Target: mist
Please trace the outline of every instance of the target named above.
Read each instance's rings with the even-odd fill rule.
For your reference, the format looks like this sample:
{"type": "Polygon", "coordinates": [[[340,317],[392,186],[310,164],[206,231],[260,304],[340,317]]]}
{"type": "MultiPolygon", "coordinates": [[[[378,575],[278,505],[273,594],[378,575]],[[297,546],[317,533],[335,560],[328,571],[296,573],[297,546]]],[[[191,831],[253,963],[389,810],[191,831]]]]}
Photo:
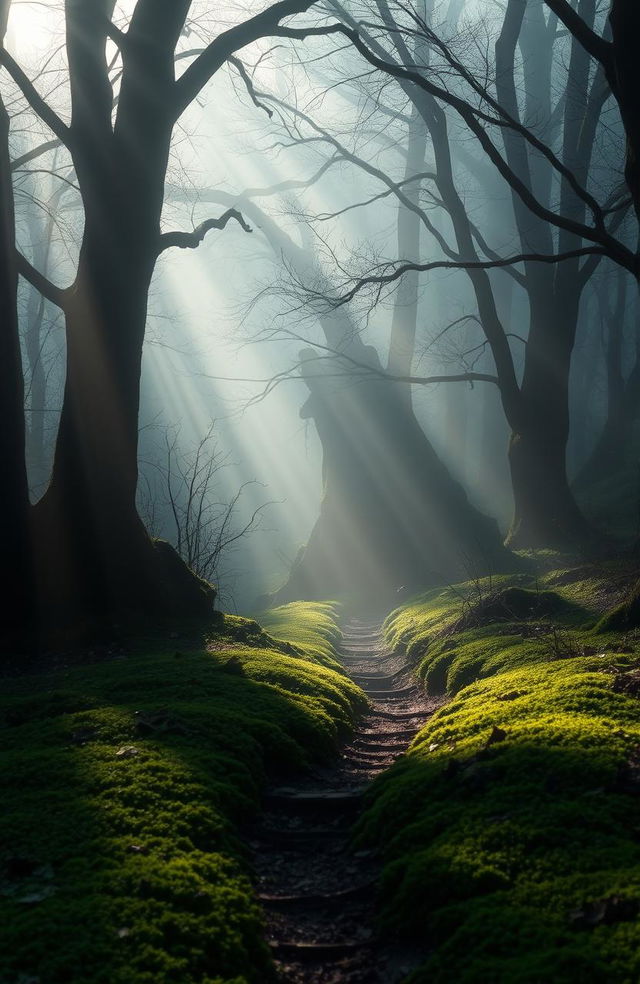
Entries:
{"type": "MultiPolygon", "coordinates": [[[[435,262],[460,255],[461,241],[436,176],[443,156],[406,90],[390,77],[369,77],[358,55],[320,39],[313,51],[260,42],[249,49],[241,70],[232,62],[182,115],[173,135],[165,185],[161,229],[191,230],[224,208],[236,206],[245,219],[203,236],[196,249],[167,249],[157,262],[149,294],[139,420],[139,505],[154,534],[175,543],[179,535],[162,480],[169,434],[177,457],[191,455],[207,434],[224,461],[208,494],[221,508],[243,490],[233,511],[232,529],[242,530],[258,508],[260,518],[222,554],[215,572],[222,594],[242,612],[254,609],[257,597],[278,591],[318,520],[323,494],[323,450],[313,419],[299,416],[309,394],[298,364],[301,348],[314,349],[320,365],[331,356],[322,322],[336,297],[377,269],[397,267],[403,261],[435,262]]],[[[455,381],[395,385],[409,395],[416,419],[436,453],[475,508],[494,519],[504,537],[513,525],[514,502],[508,457],[510,426],[495,382],[495,357],[470,271],[460,268],[406,276],[380,290],[359,290],[347,307],[350,332],[387,361],[394,318],[414,320],[410,375],[417,380],[454,377],[455,381]]],[[[565,458],[569,480],[579,479],[603,434],[608,415],[607,346],[616,330],[622,381],[634,368],[636,303],[633,277],[603,256],[573,301],[576,322],[569,382],[570,426],[565,458]]],[[[65,148],[56,148],[15,172],[18,248],[57,285],[72,279],[82,237],[83,203],[65,148]]],[[[26,387],[27,463],[32,504],[40,500],[49,480],[65,379],[65,339],[60,313],[23,279],[18,294],[26,387]]],[[[452,107],[445,109],[447,152],[453,164],[454,192],[485,255],[494,258],[538,248],[541,238],[534,220],[514,214],[513,188],[497,172],[452,107]]],[[[538,12],[526,22],[514,69],[523,118],[533,138],[560,147],[563,129],[543,116],[561,110],[570,42],[559,35],[537,66],[527,46],[545,22],[538,12]]],[[[12,4],[8,49],[51,88],[51,102],[61,116],[68,114],[68,91],[55,74],[64,75],[64,50],[51,51],[63,34],[63,13],[54,5],[12,4]]],[[[422,11],[462,67],[480,72],[484,45],[494,41],[501,28],[499,12],[470,3],[428,6],[422,11]]],[[[531,317],[538,317],[521,263],[483,273],[505,333],[516,380],[522,386],[531,317]]],[[[589,193],[610,201],[623,180],[624,134],[614,104],[600,100],[589,152],[589,193]]],[[[631,535],[633,504],[611,501],[602,483],[584,480],[574,494],[586,515],[602,532],[631,535]]],[[[559,172],[529,143],[531,181],[552,211],[563,206],[559,172]]],[[[30,118],[18,92],[12,137],[16,155],[28,153],[46,135],[39,120],[30,118]]],[[[194,4],[177,52],[193,50],[210,27],[206,8],[194,4]]],[[[440,78],[443,51],[419,39],[405,11],[397,22],[440,78]]],[[[334,385],[340,391],[363,385],[363,369],[341,362],[334,385]]],[[[615,214],[616,236],[632,243],[634,221],[628,211],[615,214]]],[[[378,55],[390,41],[381,22],[372,48],[378,55]]],[[[135,5],[124,5],[113,16],[125,27],[135,5]]],[[[367,5],[344,14],[348,24],[366,15],[367,5]]],[[[591,74],[584,92],[595,101],[597,79],[591,74]]],[[[547,244],[556,250],[563,233],[550,229],[547,244]]],[[[113,59],[118,96],[117,52],[109,41],[106,54],[113,59]]],[[[548,534],[532,534],[525,546],[539,546],[548,534]]],[[[450,89],[463,92],[464,79],[450,89]]]]}

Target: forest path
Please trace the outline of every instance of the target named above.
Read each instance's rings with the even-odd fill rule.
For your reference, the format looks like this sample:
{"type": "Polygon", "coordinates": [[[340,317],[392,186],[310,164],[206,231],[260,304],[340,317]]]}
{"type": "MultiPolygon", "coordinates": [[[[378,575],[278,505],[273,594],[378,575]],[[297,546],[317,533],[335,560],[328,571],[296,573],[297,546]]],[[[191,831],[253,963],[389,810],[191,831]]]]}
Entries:
{"type": "Polygon", "coordinates": [[[340,658],[348,673],[370,696],[371,706],[335,766],[317,769],[294,786],[271,788],[266,797],[264,814],[249,834],[258,893],[266,914],[267,936],[283,983],[296,984],[393,984],[405,977],[421,956],[404,947],[385,945],[374,937],[376,884],[381,865],[372,852],[355,849],[351,842],[351,828],[362,811],[362,795],[368,784],[398,758],[439,703],[424,696],[409,671],[406,660],[384,649],[380,621],[351,619],[344,627],[340,658]]]}

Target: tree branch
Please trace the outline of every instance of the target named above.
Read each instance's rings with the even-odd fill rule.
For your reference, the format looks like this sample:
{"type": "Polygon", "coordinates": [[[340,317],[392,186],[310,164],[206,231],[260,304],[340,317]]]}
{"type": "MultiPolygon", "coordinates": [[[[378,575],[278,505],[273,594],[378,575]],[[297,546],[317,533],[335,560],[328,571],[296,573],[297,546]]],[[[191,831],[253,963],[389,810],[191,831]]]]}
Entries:
{"type": "Polygon", "coordinates": [[[16,250],[16,264],[19,275],[26,280],[49,301],[64,311],[65,309],[68,289],[60,288],[55,285],[46,277],[35,268],[20,252],[16,250]]]}
{"type": "Polygon", "coordinates": [[[228,62],[235,67],[244,83],[248,93],[254,105],[265,112],[270,119],[273,115],[273,111],[258,99],[252,80],[249,75],[243,62],[239,59],[235,57],[229,57],[228,62]]]}
{"type": "MultiPolygon", "coordinates": [[[[507,118],[497,118],[473,106],[463,98],[431,82],[419,72],[379,57],[367,46],[358,32],[341,24],[332,24],[323,29],[325,34],[344,34],[366,61],[386,74],[397,78],[405,83],[412,83],[437,100],[444,103],[454,109],[477,139],[482,149],[502,177],[532,213],[555,227],[571,233],[580,238],[604,247],[605,254],[636,276],[638,264],[637,258],[625,245],[609,235],[597,216],[595,227],[562,215],[543,205],[508,164],[488,134],[486,124],[504,128],[512,125],[507,118]]],[[[305,32],[292,28],[282,28],[274,32],[278,36],[294,38],[303,36],[305,32]]],[[[574,185],[575,177],[562,165],[559,173],[574,185]]],[[[522,127],[521,133],[526,139],[527,129],[522,127]]],[[[548,147],[545,155],[550,159],[551,152],[548,147]]]]}
{"type": "Polygon", "coordinates": [[[211,218],[203,222],[191,232],[172,231],[161,235],[159,241],[158,255],[169,248],[176,247],[184,249],[195,249],[200,245],[209,231],[213,229],[224,229],[230,220],[235,220],[245,232],[252,233],[252,229],[245,221],[241,213],[234,208],[230,208],[218,219],[211,218]]]}
{"type": "Polygon", "coordinates": [[[18,87],[34,111],[64,145],[70,148],[71,134],[69,127],[60,118],[39,93],[34,85],[18,64],[4,47],[0,47],[0,63],[6,70],[18,87]]]}
{"type": "Polygon", "coordinates": [[[220,34],[189,66],[175,84],[173,116],[177,119],[224,63],[230,59],[237,51],[263,37],[276,34],[281,20],[286,17],[305,12],[313,5],[314,0],[280,0],[260,13],[220,34]]]}
{"type": "Polygon", "coordinates": [[[524,254],[492,260],[458,261],[449,261],[445,260],[426,263],[408,262],[395,267],[390,273],[363,277],[346,293],[336,298],[328,298],[324,295],[316,294],[317,299],[325,299],[330,306],[338,307],[347,303],[368,286],[375,286],[380,290],[385,286],[396,281],[409,272],[428,272],[439,269],[485,270],[505,267],[519,263],[534,262],[553,264],[587,256],[599,255],[604,257],[609,253],[602,247],[588,247],[559,254],[524,254]]]}
{"type": "Polygon", "coordinates": [[[427,385],[451,382],[465,382],[472,383],[477,381],[482,382],[488,382],[500,387],[500,383],[497,376],[485,373],[471,371],[463,373],[450,375],[439,375],[427,377],[422,377],[410,375],[406,376],[397,376],[386,373],[381,374],[383,378],[387,379],[392,382],[399,382],[417,385],[427,385]]]}
{"type": "Polygon", "coordinates": [[[17,170],[25,164],[29,163],[51,150],[56,149],[61,146],[61,141],[57,138],[39,145],[31,150],[23,154],[11,162],[11,168],[12,172],[17,170]]]}
{"type": "Polygon", "coordinates": [[[613,45],[592,30],[566,0],[543,0],[546,4],[561,21],[570,32],[590,55],[603,65],[608,77],[613,74],[613,45]]]}

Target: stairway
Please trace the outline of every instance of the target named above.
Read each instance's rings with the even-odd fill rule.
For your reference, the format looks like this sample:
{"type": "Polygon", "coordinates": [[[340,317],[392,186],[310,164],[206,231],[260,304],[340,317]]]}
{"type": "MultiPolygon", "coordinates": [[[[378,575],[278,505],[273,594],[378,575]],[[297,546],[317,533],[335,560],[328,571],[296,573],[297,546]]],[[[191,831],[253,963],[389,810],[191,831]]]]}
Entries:
{"type": "Polygon", "coordinates": [[[384,649],[379,621],[351,619],[344,628],[340,656],[346,671],[370,697],[371,705],[349,743],[343,747],[340,762],[331,768],[318,769],[295,785],[269,789],[260,823],[249,833],[258,893],[265,911],[268,941],[282,982],[294,984],[392,984],[403,979],[424,954],[408,952],[406,947],[383,944],[375,938],[376,887],[381,864],[372,851],[354,849],[349,832],[361,812],[363,793],[372,780],[398,758],[438,704],[423,695],[402,658],[384,649]]]}

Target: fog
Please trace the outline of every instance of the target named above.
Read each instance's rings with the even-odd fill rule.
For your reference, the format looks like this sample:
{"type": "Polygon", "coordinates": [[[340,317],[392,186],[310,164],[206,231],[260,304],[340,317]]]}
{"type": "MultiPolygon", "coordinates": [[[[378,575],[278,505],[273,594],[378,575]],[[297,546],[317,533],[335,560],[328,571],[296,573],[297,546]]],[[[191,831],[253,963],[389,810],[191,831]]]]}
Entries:
{"type": "MultiPolygon", "coordinates": [[[[252,232],[233,219],[221,230],[210,230],[196,249],[170,249],[159,256],[150,294],[143,364],[140,421],[140,509],[153,534],[176,542],[175,518],[165,493],[167,442],[177,457],[191,455],[214,426],[209,445],[221,455],[208,498],[222,512],[242,488],[229,529],[251,528],[225,551],[215,572],[225,604],[245,612],[255,607],[256,597],[278,590],[318,519],[323,493],[322,449],[314,421],[299,414],[310,393],[299,371],[299,350],[315,346],[319,362],[327,358],[317,293],[339,293],[380,263],[412,259],[399,253],[398,218],[408,199],[397,194],[405,177],[412,110],[408,94],[389,77],[377,77],[356,53],[323,38],[294,47],[265,38],[242,52],[252,82],[249,87],[235,64],[227,65],[182,116],[174,132],[161,229],[188,231],[235,204],[252,232]]],[[[429,440],[476,507],[496,519],[504,536],[512,522],[513,498],[507,458],[509,429],[495,384],[472,379],[411,386],[414,413],[429,440]]],[[[569,475],[576,476],[595,445],[607,417],[606,335],[618,281],[626,279],[621,347],[627,373],[635,357],[637,307],[632,279],[604,258],[582,295],[571,375],[571,428],[567,452],[569,475]]],[[[494,357],[480,325],[476,298],[467,271],[439,269],[416,278],[416,339],[411,374],[418,378],[495,372],[494,357]]],[[[59,286],[72,281],[82,235],[82,205],[67,152],[60,148],[15,173],[18,247],[59,286]]],[[[35,359],[27,336],[38,307],[35,289],[20,281],[20,304],[27,385],[28,463],[32,501],[37,501],[47,485],[64,385],[64,328],[53,306],[44,301],[35,359]]],[[[496,174],[459,117],[448,111],[450,145],[459,197],[487,255],[506,255],[521,251],[510,189],[496,174]]],[[[61,9],[55,5],[13,2],[9,33],[10,47],[63,118],[69,115],[61,9]]],[[[424,9],[474,71],[500,26],[499,10],[479,2],[424,9]]],[[[521,383],[531,311],[521,266],[488,272],[498,312],[506,326],[516,376],[521,383]]],[[[348,308],[354,332],[386,362],[393,318],[403,309],[395,285],[358,294],[348,308]]],[[[411,199],[423,216],[417,232],[421,262],[442,259],[453,238],[452,222],[430,177],[423,178],[411,199]]],[[[588,188],[604,200],[621,179],[619,120],[611,103],[605,104],[595,142],[588,188]]],[[[524,52],[516,70],[524,119],[533,132],[557,147],[560,137],[540,114],[546,97],[554,104],[564,84],[569,41],[555,42],[550,94],[529,92],[524,52]]],[[[187,53],[244,15],[239,5],[209,15],[205,4],[195,4],[178,50],[187,53]]],[[[12,107],[15,154],[25,153],[47,135],[16,94],[12,107]]],[[[540,154],[532,153],[534,183],[549,181],[550,208],[561,208],[558,174],[546,179],[540,154]]],[[[427,134],[419,172],[435,170],[431,136],[427,134]]],[[[352,4],[347,16],[365,21],[372,5],[352,4]]],[[[359,386],[358,371],[333,381],[339,389],[359,386]]],[[[134,4],[118,4],[116,22],[125,27],[134,4]]],[[[118,55],[111,41],[108,47],[118,92],[118,55]]],[[[617,235],[632,238],[634,224],[625,218],[617,235]]]]}

